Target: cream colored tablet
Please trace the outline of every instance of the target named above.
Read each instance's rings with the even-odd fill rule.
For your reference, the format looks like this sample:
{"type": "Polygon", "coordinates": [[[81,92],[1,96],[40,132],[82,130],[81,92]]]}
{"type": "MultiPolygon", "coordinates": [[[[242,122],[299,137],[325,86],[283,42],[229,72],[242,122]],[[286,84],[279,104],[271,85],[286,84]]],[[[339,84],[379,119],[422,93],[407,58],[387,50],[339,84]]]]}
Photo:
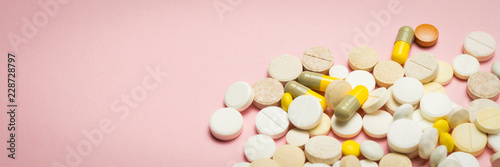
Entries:
{"type": "Polygon", "coordinates": [[[209,125],[210,123],[210,130],[213,136],[221,140],[231,140],[239,136],[242,132],[243,120],[241,113],[236,110],[232,108],[221,108],[223,109],[219,109],[212,114],[210,118],[209,125]]]}
{"type": "Polygon", "coordinates": [[[436,128],[428,127],[430,128],[425,129],[422,135],[421,139],[419,143],[419,148],[418,150],[420,158],[424,159],[428,159],[435,148],[438,141],[438,132],[436,128]]]}
{"type": "Polygon", "coordinates": [[[498,152],[500,151],[500,133],[496,133],[498,134],[488,134],[488,145],[493,151],[498,152]]]}
{"type": "Polygon", "coordinates": [[[281,166],[292,167],[302,167],[304,164],[306,159],[305,158],[304,152],[299,148],[295,146],[289,145],[284,145],[276,149],[276,150],[273,156],[273,160],[277,161],[281,166]]]}
{"type": "Polygon", "coordinates": [[[471,75],[467,81],[467,92],[469,96],[473,99],[486,99],[495,100],[498,98],[500,91],[500,79],[496,76],[493,73],[481,71],[471,75]]]}
{"type": "Polygon", "coordinates": [[[325,92],[325,99],[328,106],[330,108],[331,108],[333,111],[336,107],[340,102],[352,89],[351,85],[346,81],[342,80],[333,80],[328,86],[325,92]]]}
{"type": "Polygon", "coordinates": [[[393,117],[388,112],[381,110],[376,110],[378,111],[368,114],[366,114],[363,118],[363,129],[366,134],[371,137],[378,138],[382,138],[387,136],[388,129],[391,124],[393,120],[393,117]]]}
{"type": "Polygon", "coordinates": [[[411,119],[413,118],[413,114],[414,110],[413,111],[413,106],[409,104],[404,104],[397,108],[397,109],[393,115],[393,121],[395,121],[399,119],[411,119]]]}
{"type": "Polygon", "coordinates": [[[469,121],[469,113],[466,109],[461,106],[456,105],[458,106],[453,107],[450,111],[446,117],[447,122],[448,121],[451,128],[454,128],[460,124],[465,123],[469,121]]]}
{"type": "Polygon", "coordinates": [[[330,167],[330,165],[328,165],[321,163],[313,163],[315,164],[311,164],[306,167],[330,167]]]}
{"type": "Polygon", "coordinates": [[[457,151],[461,151],[472,154],[473,156],[477,156],[481,154],[483,152],[487,142],[487,138],[486,134],[478,130],[473,123],[465,123],[458,125],[452,132],[452,137],[455,144],[454,150],[457,151]]]}
{"type": "Polygon", "coordinates": [[[469,116],[470,122],[475,122],[476,114],[481,110],[484,108],[492,108],[499,109],[500,111],[500,107],[496,102],[489,99],[475,99],[477,100],[473,100],[468,106],[467,109],[469,113],[469,116]]]}
{"type": "Polygon", "coordinates": [[[250,167],[280,167],[280,164],[276,161],[271,159],[261,158],[263,159],[258,159],[254,161],[250,164],[250,167]]]}
{"type": "Polygon", "coordinates": [[[424,89],[424,95],[425,95],[432,92],[439,92],[445,94],[446,94],[446,91],[444,87],[440,84],[436,82],[431,82],[427,83],[423,85],[424,89]]]}
{"type": "Polygon", "coordinates": [[[297,129],[299,128],[295,128],[288,131],[288,133],[286,135],[286,140],[288,144],[296,146],[303,149],[305,144],[306,144],[309,139],[309,132],[305,130],[297,129]]]}
{"type": "Polygon", "coordinates": [[[402,104],[407,104],[405,103],[412,104],[417,104],[423,96],[424,90],[422,83],[418,80],[414,78],[410,77],[405,77],[397,80],[393,86],[393,96],[395,100],[402,104]]]}
{"type": "Polygon", "coordinates": [[[231,167],[249,167],[250,165],[250,163],[246,162],[241,162],[236,164],[235,164],[231,167]]]}
{"type": "Polygon", "coordinates": [[[335,115],[332,115],[331,121],[332,131],[337,135],[340,137],[345,138],[351,138],[359,134],[362,128],[363,122],[362,117],[357,113],[355,113],[350,120],[346,121],[341,121],[336,119],[335,115]]]}
{"type": "Polygon", "coordinates": [[[496,62],[492,64],[491,68],[491,72],[496,75],[496,76],[500,78],[500,61],[496,61],[496,62]]]}
{"type": "Polygon", "coordinates": [[[445,94],[437,92],[433,92],[427,94],[423,96],[420,102],[420,107],[422,116],[428,120],[433,121],[443,118],[448,114],[452,107],[452,103],[450,99],[445,94]]]}
{"type": "Polygon", "coordinates": [[[378,166],[377,162],[375,162],[371,160],[367,160],[363,159],[364,160],[360,160],[360,163],[362,167],[378,167],[378,166]]]}
{"type": "Polygon", "coordinates": [[[314,96],[307,95],[303,95],[294,99],[290,105],[288,109],[288,114],[290,122],[296,127],[301,129],[308,130],[313,128],[318,125],[321,119],[323,113],[323,109],[320,103],[314,96]]]}
{"type": "Polygon", "coordinates": [[[462,152],[455,152],[451,154],[445,159],[453,159],[459,162],[459,164],[463,167],[480,167],[478,160],[472,155],[468,153],[462,152]]]}
{"type": "Polygon", "coordinates": [[[329,75],[335,78],[341,79],[345,79],[347,76],[349,72],[349,71],[346,66],[340,65],[335,65],[331,67],[329,71],[329,75]]]}
{"type": "Polygon", "coordinates": [[[440,163],[439,163],[438,167],[456,167],[461,166],[459,162],[457,160],[453,159],[446,159],[444,160],[440,163]]]}
{"type": "Polygon", "coordinates": [[[239,111],[242,111],[246,109],[252,102],[254,98],[254,92],[252,88],[248,83],[240,81],[233,84],[227,89],[224,100],[225,104],[228,108],[233,108],[239,111]]]}
{"type": "Polygon", "coordinates": [[[372,74],[366,71],[360,70],[356,70],[349,73],[350,74],[346,77],[345,81],[347,81],[353,88],[359,85],[363,85],[364,86],[370,91],[372,91],[375,87],[375,80],[372,74]]]}
{"type": "Polygon", "coordinates": [[[333,167],[340,167],[340,163],[342,163],[340,161],[336,161],[332,166],[333,167]]]}
{"type": "Polygon", "coordinates": [[[300,74],[303,70],[302,64],[300,60],[296,57],[291,55],[281,55],[272,59],[270,63],[269,62],[268,70],[269,76],[279,81],[284,85],[285,84],[289,81],[296,80],[300,74]]]}
{"type": "Polygon", "coordinates": [[[341,147],[341,143],[336,139],[332,137],[328,136],[316,136],[314,137],[313,137],[306,143],[305,148],[305,153],[307,160],[308,160],[313,163],[322,163],[330,165],[339,160],[342,154],[341,147]]]}
{"type": "Polygon", "coordinates": [[[480,130],[485,133],[491,134],[495,134],[500,133],[500,110],[493,108],[484,108],[477,113],[475,122],[476,127],[480,130]]]}
{"type": "Polygon", "coordinates": [[[377,64],[374,68],[373,71],[373,75],[376,81],[376,84],[382,87],[386,87],[387,88],[393,85],[395,81],[399,79],[400,78],[404,77],[404,70],[402,66],[398,63],[394,61],[390,60],[385,60],[387,61],[382,61],[377,64]]]}
{"type": "MultiPolygon", "coordinates": [[[[400,107],[402,104],[398,102],[394,99],[392,91],[393,87],[392,86],[388,88],[388,91],[391,96],[387,102],[386,101],[385,108],[389,113],[394,114],[398,107],[400,107]]],[[[412,105],[414,110],[417,109],[418,105],[418,103],[413,105],[412,105]]]]}
{"type": "Polygon", "coordinates": [[[390,153],[388,154],[387,154],[381,159],[379,163],[379,167],[412,167],[412,163],[410,159],[406,156],[401,154],[395,153],[390,153]]]}
{"type": "Polygon", "coordinates": [[[500,167],[500,152],[496,152],[498,153],[493,154],[490,159],[492,167],[500,167]]]}
{"type": "Polygon", "coordinates": [[[303,54],[302,59],[302,63],[305,69],[309,71],[316,72],[324,74],[328,74],[330,68],[333,66],[334,62],[334,57],[331,51],[324,47],[318,46],[320,47],[313,47],[306,50],[303,54]]]}
{"type": "Polygon", "coordinates": [[[448,63],[444,61],[439,60],[438,62],[439,66],[439,70],[437,75],[435,79],[431,82],[436,82],[442,85],[446,85],[451,82],[451,81],[453,77],[453,67],[448,63]]]}
{"type": "Polygon", "coordinates": [[[340,167],[361,167],[361,165],[358,158],[356,156],[352,155],[350,155],[346,156],[342,157],[342,158],[340,162],[340,167]]]}
{"type": "Polygon", "coordinates": [[[253,84],[252,87],[254,91],[254,95],[253,104],[257,107],[261,109],[271,106],[280,106],[280,100],[284,93],[284,89],[283,86],[278,80],[270,78],[266,78],[258,81],[253,84]]]}
{"type": "Polygon", "coordinates": [[[370,72],[372,71],[374,67],[378,62],[378,54],[375,49],[372,48],[368,46],[358,46],[354,48],[349,52],[348,63],[352,70],[364,70],[370,72]]]}
{"type": "Polygon", "coordinates": [[[426,52],[421,52],[412,56],[406,61],[404,65],[405,75],[408,77],[412,77],[417,79],[421,82],[423,83],[427,83],[435,79],[439,71],[439,65],[437,60],[434,56],[433,54],[426,52]]]}
{"type": "Polygon", "coordinates": [[[479,71],[480,64],[479,63],[477,59],[467,54],[462,54],[455,57],[452,63],[452,66],[454,71],[454,75],[458,78],[463,80],[467,80],[471,75],[479,71]]]}
{"type": "Polygon", "coordinates": [[[414,111],[412,115],[412,120],[416,122],[419,126],[423,130],[429,127],[432,127],[434,123],[433,121],[430,121],[424,118],[421,113],[421,109],[418,109],[414,111]]]}
{"type": "Polygon", "coordinates": [[[288,130],[289,124],[289,122],[287,112],[285,112],[282,108],[274,106],[270,106],[263,109],[259,111],[255,119],[255,123],[258,133],[267,135],[274,139],[276,139],[280,138],[286,134],[288,130]]]}
{"type": "Polygon", "coordinates": [[[366,113],[371,113],[376,111],[382,107],[391,97],[391,96],[387,90],[386,88],[382,87],[380,88],[378,88],[370,92],[368,98],[365,102],[361,107],[365,112],[366,113]]]}
{"type": "Polygon", "coordinates": [[[412,153],[418,149],[418,145],[422,136],[422,130],[417,123],[411,120],[407,119],[401,119],[393,122],[390,126],[387,135],[388,146],[397,152],[404,153],[412,153]]]}
{"type": "Polygon", "coordinates": [[[415,158],[419,156],[419,154],[418,150],[416,150],[410,153],[401,153],[394,150],[390,147],[388,147],[389,151],[389,152],[394,153],[396,153],[404,155],[411,159],[415,158]]]}
{"type": "Polygon", "coordinates": [[[384,155],[384,151],[382,147],[377,142],[370,140],[366,140],[362,142],[360,146],[361,154],[370,160],[377,161],[381,159],[384,155]]]}
{"type": "Polygon", "coordinates": [[[446,146],[442,145],[436,147],[433,152],[432,152],[429,160],[430,164],[430,167],[437,167],[439,163],[446,159],[447,155],[447,150],[446,146]]]}
{"type": "Polygon", "coordinates": [[[330,125],[330,117],[325,113],[323,113],[320,123],[315,127],[312,129],[308,130],[311,137],[322,135],[327,135],[330,131],[331,126],[330,125]]]}
{"type": "Polygon", "coordinates": [[[464,40],[463,51],[464,53],[469,54],[473,56],[478,60],[482,62],[488,60],[492,58],[494,54],[496,45],[495,39],[489,34],[485,32],[481,31],[474,31],[467,35],[464,40]]]}
{"type": "Polygon", "coordinates": [[[273,155],[276,149],[276,145],[273,139],[270,137],[266,135],[259,134],[253,136],[248,139],[247,140],[244,146],[244,151],[246,159],[250,162],[252,162],[258,159],[265,158],[271,158],[273,155]]]}

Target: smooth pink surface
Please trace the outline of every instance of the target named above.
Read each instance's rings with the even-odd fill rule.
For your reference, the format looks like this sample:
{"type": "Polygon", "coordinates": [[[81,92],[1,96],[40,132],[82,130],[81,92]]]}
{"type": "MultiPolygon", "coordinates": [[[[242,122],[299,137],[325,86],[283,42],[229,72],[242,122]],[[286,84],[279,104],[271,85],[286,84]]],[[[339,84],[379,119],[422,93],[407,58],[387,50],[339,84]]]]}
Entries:
{"type": "MultiPolygon", "coordinates": [[[[439,59],[451,63],[455,56],[461,54],[463,38],[470,32],[480,30],[487,32],[500,42],[500,22],[494,17],[500,15],[500,1],[477,2],[388,0],[380,1],[287,1],[261,2],[237,0],[185,1],[96,1],[70,1],[66,4],[60,4],[56,13],[48,18],[47,24],[37,28],[38,32],[16,49],[9,42],[8,33],[22,35],[23,17],[31,20],[35,14],[45,11],[36,3],[50,0],[27,1],[29,0],[3,2],[1,6],[0,51],[2,94],[0,98],[3,110],[0,116],[0,166],[49,166],[59,163],[66,166],[67,148],[76,149],[77,145],[89,142],[82,132],[96,130],[102,120],[110,120],[114,129],[103,136],[102,141],[87,151],[77,166],[229,166],[244,161],[243,146],[247,138],[257,133],[253,122],[258,110],[254,105],[242,112],[245,122],[242,134],[235,140],[224,142],[215,139],[210,135],[208,123],[210,115],[218,108],[224,107],[223,98],[227,87],[236,81],[245,81],[251,84],[267,76],[267,65],[272,58],[281,54],[291,54],[300,58],[302,51],[313,46],[325,46],[334,52],[336,64],[347,65],[347,55],[342,46],[347,45],[354,46],[361,43],[371,46],[378,51],[381,60],[389,60],[397,30],[404,25],[415,27],[423,23],[431,23],[439,29],[440,35],[438,43],[433,47],[425,49],[413,44],[410,55],[423,51],[431,52],[439,59]],[[17,52],[18,83],[17,144],[16,160],[8,159],[6,147],[8,139],[6,105],[7,51],[17,52]],[[147,69],[157,67],[169,74],[152,90],[125,116],[111,109],[122,96],[139,89],[144,77],[149,76],[147,69]],[[387,12],[391,5],[396,6],[386,21],[377,21],[373,13],[387,12]],[[368,26],[367,42],[355,42],[356,38],[368,26]],[[225,6],[226,11],[219,15],[214,5],[225,6]]],[[[445,88],[453,101],[466,107],[471,100],[465,92],[466,82],[455,79],[445,88]]],[[[489,158],[493,151],[488,147],[478,158],[482,166],[490,166],[489,158]]],[[[481,71],[490,71],[491,64],[500,58],[497,54],[492,60],[481,63],[481,71]]],[[[360,142],[368,139],[363,132],[353,140],[360,142]]],[[[428,165],[427,161],[415,160],[413,166],[428,165]]],[[[285,139],[277,139],[277,146],[285,145],[285,139]]],[[[385,139],[377,141],[386,146],[385,139]]]]}

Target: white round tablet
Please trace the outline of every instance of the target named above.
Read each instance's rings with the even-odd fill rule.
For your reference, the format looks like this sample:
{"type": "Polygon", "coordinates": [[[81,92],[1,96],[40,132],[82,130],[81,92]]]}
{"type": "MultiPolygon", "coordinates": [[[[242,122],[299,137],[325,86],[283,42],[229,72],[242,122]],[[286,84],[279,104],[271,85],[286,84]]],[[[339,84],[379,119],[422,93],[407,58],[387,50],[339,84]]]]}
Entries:
{"type": "Polygon", "coordinates": [[[341,79],[345,79],[349,73],[348,69],[346,69],[348,68],[342,65],[335,65],[331,67],[329,71],[329,75],[335,78],[341,79]]]}
{"type": "Polygon", "coordinates": [[[430,127],[432,127],[434,123],[433,121],[430,121],[424,118],[421,113],[421,109],[418,109],[414,111],[412,115],[412,120],[416,122],[419,126],[420,128],[421,126],[422,131],[427,128],[430,127]]]}
{"type": "Polygon", "coordinates": [[[369,160],[360,160],[361,167],[378,167],[378,164],[376,162],[369,160]]]}
{"type": "Polygon", "coordinates": [[[360,148],[361,154],[370,160],[377,161],[381,159],[384,155],[384,151],[382,147],[377,142],[370,140],[366,140],[361,143],[360,148]]]}
{"type": "Polygon", "coordinates": [[[458,104],[453,103],[454,108],[453,106],[452,108],[446,117],[447,122],[448,121],[451,128],[455,128],[457,126],[462,123],[465,123],[469,121],[469,113],[466,109],[461,106],[456,105],[458,104]]]}
{"type": "Polygon", "coordinates": [[[292,55],[279,55],[271,60],[268,67],[268,72],[271,77],[279,81],[283,84],[284,84],[289,81],[291,81],[297,79],[300,74],[303,70],[303,67],[301,61],[296,57],[292,55]]]}
{"type": "Polygon", "coordinates": [[[452,63],[453,70],[456,77],[463,80],[467,80],[471,75],[479,71],[479,67],[480,67],[479,61],[475,58],[467,54],[462,54],[455,57],[452,63]]]}
{"type": "Polygon", "coordinates": [[[247,140],[244,146],[244,151],[246,159],[250,162],[252,162],[255,160],[259,159],[264,158],[268,159],[272,157],[276,149],[276,145],[273,139],[270,137],[266,135],[259,134],[253,136],[248,139],[247,140]]]}
{"type": "Polygon", "coordinates": [[[210,118],[209,125],[210,123],[210,130],[214,137],[221,140],[231,140],[239,136],[242,132],[243,120],[241,113],[236,110],[232,108],[221,108],[223,109],[219,109],[212,114],[210,118]]]}
{"type": "Polygon", "coordinates": [[[395,100],[402,104],[407,104],[405,103],[412,104],[412,105],[418,103],[422,97],[424,92],[424,88],[421,82],[418,80],[414,78],[410,77],[404,77],[399,79],[394,83],[393,88],[393,96],[395,100]]]}
{"type": "Polygon", "coordinates": [[[246,109],[252,103],[254,96],[254,92],[252,88],[248,83],[240,81],[233,84],[227,89],[224,100],[226,106],[230,108],[233,108],[239,111],[242,111],[246,109]]]}
{"type": "Polygon", "coordinates": [[[463,51],[464,53],[472,55],[480,61],[485,61],[490,59],[494,54],[495,49],[496,45],[495,39],[489,34],[485,32],[481,31],[475,31],[470,33],[466,36],[464,40],[463,51]]]}
{"type": "Polygon", "coordinates": [[[269,136],[274,139],[276,139],[281,137],[285,135],[288,130],[289,124],[288,116],[286,112],[281,108],[279,107],[271,106],[263,109],[259,112],[258,113],[255,120],[255,123],[257,130],[260,134],[264,134],[269,136]]]}
{"type": "Polygon", "coordinates": [[[347,121],[341,121],[336,119],[335,115],[332,115],[331,122],[332,129],[334,133],[340,137],[345,138],[350,138],[355,136],[359,134],[362,128],[363,122],[362,117],[357,113],[355,113],[351,119],[347,121]]]}
{"type": "Polygon", "coordinates": [[[431,121],[435,121],[439,119],[443,118],[448,114],[452,107],[452,103],[450,99],[445,94],[437,92],[432,92],[423,96],[420,102],[420,107],[422,116],[427,119],[431,121]]]}
{"type": "Polygon", "coordinates": [[[372,91],[375,87],[376,82],[372,74],[369,72],[362,70],[355,70],[348,74],[348,75],[345,80],[350,83],[350,84],[353,88],[359,85],[363,85],[364,86],[370,91],[372,91]]]}
{"type": "Polygon", "coordinates": [[[389,128],[389,130],[387,134],[387,138],[388,144],[390,148],[397,152],[404,153],[412,153],[418,149],[418,145],[422,136],[422,131],[416,122],[408,119],[401,119],[393,122],[389,128]]]}
{"type": "Polygon", "coordinates": [[[250,163],[246,162],[241,162],[236,164],[235,164],[231,167],[249,167],[250,165],[250,163]]]}
{"type": "Polygon", "coordinates": [[[500,151],[500,133],[496,134],[488,134],[488,146],[494,150],[496,152],[500,151]]]}
{"type": "Polygon", "coordinates": [[[369,136],[376,138],[382,138],[387,136],[388,129],[391,124],[393,120],[393,119],[392,115],[387,112],[382,110],[378,110],[378,111],[368,114],[366,114],[363,118],[363,129],[365,133],[369,136]]]}
{"type": "Polygon", "coordinates": [[[376,111],[382,107],[391,97],[388,90],[386,88],[382,87],[380,87],[370,92],[368,98],[365,102],[361,107],[365,112],[366,113],[371,113],[376,111]]]}
{"type": "Polygon", "coordinates": [[[309,132],[305,130],[297,129],[299,128],[295,128],[288,131],[288,133],[286,135],[286,140],[288,144],[296,146],[300,148],[304,148],[304,146],[307,142],[309,139],[309,132]]]}
{"type": "Polygon", "coordinates": [[[438,167],[456,167],[461,166],[459,162],[453,159],[446,159],[444,160],[440,163],[439,163],[438,167]]]}
{"type": "Polygon", "coordinates": [[[480,167],[478,160],[472,155],[468,153],[462,152],[458,151],[460,152],[455,152],[449,155],[446,159],[452,159],[458,161],[461,166],[466,167],[480,167]]]}
{"type": "Polygon", "coordinates": [[[313,163],[322,163],[330,165],[339,160],[342,154],[341,147],[341,143],[336,139],[332,137],[328,136],[316,136],[309,139],[305,146],[305,153],[307,160],[308,160],[313,163]]]}
{"type": "Polygon", "coordinates": [[[438,141],[438,132],[436,128],[430,127],[426,129],[425,129],[422,135],[421,139],[419,143],[419,147],[418,149],[420,158],[424,159],[428,159],[435,148],[438,141]]]}
{"type": "Polygon", "coordinates": [[[441,145],[437,147],[432,152],[429,160],[430,164],[430,167],[437,167],[439,163],[446,159],[447,155],[447,150],[446,146],[442,145],[441,145]]]}
{"type": "Polygon", "coordinates": [[[400,119],[412,119],[414,110],[412,105],[408,104],[404,104],[400,106],[399,106],[394,113],[393,117],[393,121],[400,119]]]}
{"type": "Polygon", "coordinates": [[[304,130],[308,130],[313,128],[317,125],[318,125],[321,119],[323,111],[323,109],[321,105],[317,99],[313,96],[307,95],[303,95],[294,99],[291,103],[288,109],[288,114],[290,122],[296,127],[304,130]]]}

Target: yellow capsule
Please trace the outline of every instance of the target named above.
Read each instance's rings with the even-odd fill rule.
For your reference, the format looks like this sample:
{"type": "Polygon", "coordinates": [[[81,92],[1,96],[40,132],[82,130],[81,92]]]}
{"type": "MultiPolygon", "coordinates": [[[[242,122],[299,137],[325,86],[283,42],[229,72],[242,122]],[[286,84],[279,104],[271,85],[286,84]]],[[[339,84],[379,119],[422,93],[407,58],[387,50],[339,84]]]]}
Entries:
{"type": "Polygon", "coordinates": [[[444,132],[439,135],[439,137],[440,145],[444,145],[447,149],[448,153],[451,153],[453,151],[454,147],[454,142],[452,137],[449,133],[445,132],[444,132]]]}
{"type": "Polygon", "coordinates": [[[409,52],[414,36],[414,31],[411,27],[407,26],[404,26],[399,29],[398,33],[392,54],[392,60],[397,62],[402,65],[406,62],[409,52]]]}
{"type": "Polygon", "coordinates": [[[301,95],[311,95],[317,98],[322,106],[323,107],[323,111],[326,110],[327,105],[326,104],[325,98],[321,95],[317,93],[305,86],[295,81],[289,81],[285,86],[285,92],[289,93],[294,98],[295,98],[301,95]]]}
{"type": "Polygon", "coordinates": [[[288,111],[288,108],[293,99],[290,93],[284,93],[281,99],[281,107],[286,111],[288,111]]]}
{"type": "Polygon", "coordinates": [[[437,120],[433,125],[433,127],[437,129],[438,130],[438,134],[440,134],[444,132],[449,132],[449,127],[450,129],[448,122],[446,120],[440,119],[441,120],[437,120]]]}
{"type": "Polygon", "coordinates": [[[347,121],[348,120],[353,116],[363,103],[367,100],[369,92],[367,88],[366,87],[362,85],[358,85],[345,96],[339,103],[335,109],[335,112],[334,112],[336,119],[343,121],[347,121]]]}
{"type": "Polygon", "coordinates": [[[342,145],[342,154],[343,152],[344,156],[353,155],[357,157],[359,156],[360,152],[360,146],[356,141],[350,140],[346,140],[342,145]]]}
{"type": "Polygon", "coordinates": [[[308,87],[314,90],[318,91],[325,92],[328,86],[333,80],[337,80],[339,78],[336,78],[329,76],[317,73],[306,71],[300,74],[298,78],[299,83],[303,84],[303,85],[308,87]]]}

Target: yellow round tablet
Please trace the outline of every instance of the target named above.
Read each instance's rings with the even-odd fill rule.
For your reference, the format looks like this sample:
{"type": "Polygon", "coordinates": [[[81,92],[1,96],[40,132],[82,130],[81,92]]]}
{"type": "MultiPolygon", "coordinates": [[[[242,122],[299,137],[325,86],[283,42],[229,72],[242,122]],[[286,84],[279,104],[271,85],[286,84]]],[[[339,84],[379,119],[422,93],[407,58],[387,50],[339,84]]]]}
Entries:
{"type": "Polygon", "coordinates": [[[457,151],[462,151],[468,153],[469,153],[474,156],[478,156],[479,155],[483,152],[485,147],[487,143],[487,138],[486,134],[478,130],[474,124],[472,123],[464,123],[459,125],[453,130],[452,135],[453,140],[455,144],[455,146],[454,150],[457,151]]]}
{"type": "Polygon", "coordinates": [[[484,108],[477,113],[476,118],[474,123],[478,129],[485,133],[494,134],[496,134],[500,132],[500,110],[493,108],[484,108]]]}
{"type": "Polygon", "coordinates": [[[433,125],[433,127],[437,129],[438,130],[438,134],[440,134],[444,132],[448,132],[450,127],[449,126],[448,122],[446,120],[440,119],[441,120],[437,120],[433,125]]]}
{"type": "Polygon", "coordinates": [[[346,140],[342,145],[342,151],[345,156],[352,155],[357,156],[355,157],[359,156],[360,152],[360,146],[356,141],[350,140],[346,140]]]}

